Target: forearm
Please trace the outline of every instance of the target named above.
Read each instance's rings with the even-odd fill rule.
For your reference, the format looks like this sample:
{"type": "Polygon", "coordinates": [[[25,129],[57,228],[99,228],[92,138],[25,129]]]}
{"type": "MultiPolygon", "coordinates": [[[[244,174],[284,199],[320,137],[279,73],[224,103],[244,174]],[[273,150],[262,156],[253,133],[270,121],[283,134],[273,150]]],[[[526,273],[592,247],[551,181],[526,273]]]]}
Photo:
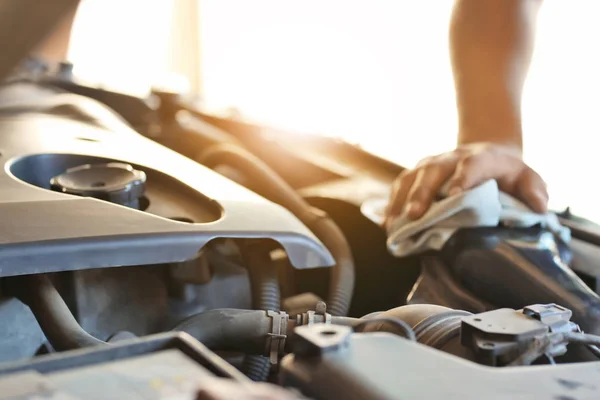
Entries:
{"type": "Polygon", "coordinates": [[[37,57],[49,62],[57,62],[66,61],[70,43],[70,39],[74,20],[79,6],[79,1],[64,16],[52,33],[39,44],[31,53],[32,56],[37,57]]]}
{"type": "Polygon", "coordinates": [[[455,84],[459,125],[459,144],[479,142],[491,142],[512,144],[522,147],[521,97],[533,50],[536,15],[542,0],[456,0],[450,27],[450,52],[455,84]]]}

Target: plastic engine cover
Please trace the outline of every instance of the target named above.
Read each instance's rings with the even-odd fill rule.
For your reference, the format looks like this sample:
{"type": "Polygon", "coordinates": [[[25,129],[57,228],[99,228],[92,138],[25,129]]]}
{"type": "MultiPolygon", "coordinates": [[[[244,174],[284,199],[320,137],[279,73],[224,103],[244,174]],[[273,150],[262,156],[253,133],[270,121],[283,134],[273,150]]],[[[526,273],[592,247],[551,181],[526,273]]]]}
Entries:
{"type": "Polygon", "coordinates": [[[5,106],[0,111],[0,201],[2,226],[0,230],[0,277],[16,275],[102,267],[180,262],[191,258],[209,241],[216,238],[268,238],[279,242],[286,251],[294,267],[302,269],[333,265],[334,260],[322,243],[290,212],[195,162],[136,133],[100,104],[86,98],[68,94],[59,94],[44,99],[24,113],[22,107],[5,106]],[[50,180],[70,169],[85,164],[125,163],[146,174],[143,211],[97,199],[52,191],[50,180]],[[66,96],[71,109],[93,111],[92,115],[108,116],[102,124],[95,120],[83,121],[60,115],[66,96]]]}

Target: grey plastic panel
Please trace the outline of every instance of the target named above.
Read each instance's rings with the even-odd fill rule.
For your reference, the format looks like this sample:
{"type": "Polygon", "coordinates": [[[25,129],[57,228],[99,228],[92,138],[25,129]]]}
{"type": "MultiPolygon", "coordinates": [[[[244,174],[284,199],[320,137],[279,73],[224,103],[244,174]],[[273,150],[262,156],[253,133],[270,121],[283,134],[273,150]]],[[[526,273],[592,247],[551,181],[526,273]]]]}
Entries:
{"type": "Polygon", "coordinates": [[[49,399],[74,400],[117,399],[194,399],[194,393],[204,385],[214,384],[216,377],[245,385],[250,382],[244,375],[190,336],[186,334],[168,332],[119,342],[112,345],[51,354],[8,364],[0,364],[0,400],[49,399]]]}
{"type": "MultiPolygon", "coordinates": [[[[334,261],[322,243],[290,212],[212,171],[138,134],[124,125],[116,132],[64,118],[32,113],[17,115],[0,119],[0,215],[0,276],[6,276],[57,271],[116,266],[153,264],[182,261],[191,257],[210,240],[217,238],[269,238],[281,243],[295,268],[312,268],[332,265],[334,261]],[[38,162],[43,159],[64,160],[64,166],[88,160],[111,160],[128,163],[148,172],[149,180],[155,175],[177,187],[175,195],[193,192],[199,208],[195,215],[202,214],[202,206],[210,216],[217,210],[221,218],[209,218],[206,223],[182,223],[160,216],[89,198],[82,198],[55,192],[35,186],[46,180],[60,162],[38,162]]],[[[189,200],[184,207],[191,208],[189,200]]]]}
{"type": "Polygon", "coordinates": [[[76,370],[43,375],[33,372],[26,372],[8,377],[0,377],[0,385],[3,390],[0,394],[0,400],[49,399],[73,400],[134,399],[157,399],[172,397],[192,400],[200,385],[210,383],[214,378],[210,373],[194,363],[182,353],[177,350],[165,350],[157,353],[141,356],[115,363],[108,363],[80,368],[76,370]]]}
{"type": "Polygon", "coordinates": [[[314,399],[377,400],[513,400],[517,399],[554,400],[597,400],[600,396],[600,362],[496,368],[483,366],[385,332],[351,334],[348,346],[314,357],[303,357],[288,355],[282,360],[283,385],[296,386],[314,399]]]}

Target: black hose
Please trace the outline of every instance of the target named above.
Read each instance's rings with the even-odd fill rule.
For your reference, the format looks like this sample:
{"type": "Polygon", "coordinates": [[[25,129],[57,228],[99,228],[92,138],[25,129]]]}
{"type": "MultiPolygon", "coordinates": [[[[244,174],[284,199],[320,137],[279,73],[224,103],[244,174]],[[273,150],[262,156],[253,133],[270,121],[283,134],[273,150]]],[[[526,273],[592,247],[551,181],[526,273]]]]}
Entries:
{"type": "Polygon", "coordinates": [[[568,332],[563,334],[564,338],[571,343],[577,343],[589,345],[593,345],[600,346],[600,335],[590,334],[578,332],[568,332]]]}
{"type": "Polygon", "coordinates": [[[600,358],[600,349],[598,346],[589,344],[585,346],[589,351],[597,357],[600,358]]]}
{"type": "Polygon", "coordinates": [[[269,375],[270,371],[270,362],[269,358],[261,355],[246,355],[243,360],[241,368],[242,371],[247,377],[256,382],[262,382],[266,381],[269,375]]]}
{"type": "Polygon", "coordinates": [[[261,354],[265,352],[268,335],[271,331],[271,319],[264,310],[216,309],[214,310],[206,311],[188,318],[176,326],[173,330],[186,332],[212,350],[238,352],[246,354],[261,354]]]}
{"type": "MultiPolygon", "coordinates": [[[[264,354],[272,323],[271,319],[264,310],[215,309],[188,318],[171,330],[186,332],[212,350],[239,352],[246,354],[264,354]]],[[[40,274],[10,278],[9,285],[11,293],[30,308],[48,341],[55,350],[62,351],[109,344],[92,336],[81,327],[48,277],[40,274]]],[[[261,285],[263,286],[261,301],[269,307],[275,305],[279,295],[274,295],[273,282],[261,285]]],[[[333,317],[331,322],[346,325],[352,325],[360,321],[352,318],[333,317]]],[[[289,333],[293,330],[294,322],[290,320],[289,333]]],[[[265,270],[268,271],[269,264],[265,263],[265,270]]],[[[270,282],[265,277],[262,282],[270,282]]]]}
{"type": "Polygon", "coordinates": [[[96,338],[86,332],[79,324],[50,280],[48,276],[40,274],[16,277],[11,280],[11,287],[14,291],[15,296],[30,308],[48,341],[55,350],[62,351],[101,345],[107,345],[107,343],[96,338]]]}
{"type": "Polygon", "coordinates": [[[252,301],[254,309],[279,311],[281,302],[280,297],[280,291],[277,272],[270,258],[270,248],[264,245],[264,241],[252,240],[246,240],[241,248],[242,256],[247,269],[248,269],[253,299],[252,301]]]}
{"type": "Polygon", "coordinates": [[[187,332],[212,349],[229,350],[230,343],[217,341],[229,339],[242,344],[249,340],[253,346],[260,342],[258,346],[251,349],[245,348],[239,349],[246,354],[241,370],[253,381],[266,381],[270,372],[270,359],[262,355],[265,351],[268,335],[271,331],[270,319],[264,311],[280,311],[280,292],[277,274],[272,264],[268,250],[264,247],[262,242],[252,241],[246,241],[242,247],[242,252],[249,274],[253,298],[253,307],[262,311],[222,310],[213,310],[194,316],[180,324],[175,330],[181,330],[187,332]],[[251,314],[253,318],[245,318],[251,314]]]}
{"type": "Polygon", "coordinates": [[[323,212],[312,207],[286,182],[266,164],[249,152],[238,146],[227,144],[219,144],[211,147],[200,156],[198,161],[209,167],[214,168],[220,165],[227,165],[233,167],[249,178],[252,183],[250,188],[270,200],[286,208],[305,224],[321,241],[328,249],[336,261],[336,265],[332,267],[328,302],[328,311],[333,315],[346,316],[349,310],[354,288],[355,274],[352,253],[344,235],[338,226],[323,212]]]}
{"type": "MultiPolygon", "coordinates": [[[[271,260],[269,250],[262,244],[265,242],[253,241],[247,241],[242,248],[242,252],[245,263],[248,269],[253,298],[253,308],[262,310],[280,311],[280,291],[277,273],[271,260]]],[[[261,355],[247,355],[244,359],[242,370],[248,377],[254,381],[265,381],[268,377],[271,365],[269,358],[261,355]]]]}

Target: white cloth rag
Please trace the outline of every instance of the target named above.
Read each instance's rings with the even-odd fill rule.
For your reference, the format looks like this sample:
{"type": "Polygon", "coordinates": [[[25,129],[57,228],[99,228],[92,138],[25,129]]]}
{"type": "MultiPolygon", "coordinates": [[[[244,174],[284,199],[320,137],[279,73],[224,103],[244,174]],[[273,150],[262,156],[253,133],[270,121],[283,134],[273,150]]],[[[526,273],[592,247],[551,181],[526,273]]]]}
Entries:
{"type": "MultiPolygon", "coordinates": [[[[499,190],[495,180],[489,180],[472,189],[450,197],[446,197],[433,203],[429,210],[418,220],[410,220],[404,216],[398,217],[392,221],[388,230],[387,247],[393,256],[402,257],[418,254],[430,250],[440,250],[458,228],[479,227],[492,227],[500,225],[514,227],[530,227],[538,225],[549,230],[568,243],[571,237],[569,229],[561,225],[556,215],[552,213],[542,214],[535,213],[523,203],[511,196],[499,190]]],[[[388,199],[372,199],[364,203],[361,209],[364,215],[379,224],[383,223],[384,214],[388,199]]]]}

